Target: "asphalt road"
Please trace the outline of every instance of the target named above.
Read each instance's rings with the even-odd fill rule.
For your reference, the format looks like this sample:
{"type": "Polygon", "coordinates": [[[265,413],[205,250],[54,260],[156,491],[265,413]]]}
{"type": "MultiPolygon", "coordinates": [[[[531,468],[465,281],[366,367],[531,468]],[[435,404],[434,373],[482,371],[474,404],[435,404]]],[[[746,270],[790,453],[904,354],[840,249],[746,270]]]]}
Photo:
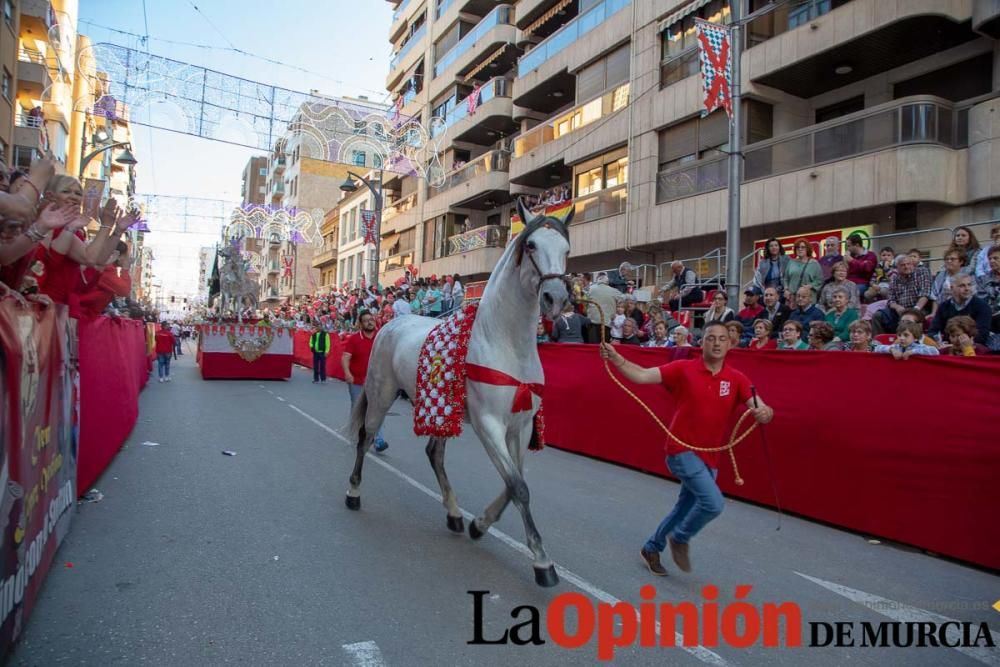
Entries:
{"type": "MultiPolygon", "coordinates": [[[[151,383],[141,396],[140,420],[129,441],[97,485],[104,501],[81,505],[21,641],[9,661],[14,665],[571,665],[597,663],[597,637],[575,650],[557,647],[547,629],[543,608],[559,594],[570,592],[640,604],[640,586],[654,585],[656,603],[690,601],[703,606],[702,587],[711,583],[720,589],[720,606],[733,601],[737,584],[753,585],[745,599],[758,609],[766,602],[796,602],[804,621],[960,620],[989,623],[999,643],[1000,614],[988,607],[1000,598],[1000,577],[966,566],[801,519],[786,517],[779,533],[773,511],[736,501],[692,543],[693,574],[681,574],[666,557],[670,577],[653,578],[638,559],[639,547],[677,497],[676,483],[550,448],[528,455],[526,469],[534,515],[549,553],[561,567],[562,583],[552,590],[535,586],[518,511],[511,506],[491,534],[478,542],[449,533],[422,440],[412,435],[408,405],[398,401],[385,429],[391,449],[366,463],[360,513],[343,506],[354,449],[330,433],[345,420],[350,402],[344,384],[313,385],[302,368],[287,382],[203,382],[189,354],[176,363],[173,383],[151,383]],[[541,645],[468,645],[474,635],[472,590],[483,591],[483,639],[498,639],[510,625],[529,620],[528,609],[511,618],[513,608],[529,604],[541,610],[541,645]]],[[[775,650],[758,644],[747,648],[627,647],[613,653],[616,665],[999,665],[1000,649],[824,647],[775,650]]],[[[500,480],[472,431],[448,444],[446,466],[463,509],[479,514],[501,489],[500,480]]],[[[576,632],[575,613],[570,612],[567,632],[576,632]]]]}

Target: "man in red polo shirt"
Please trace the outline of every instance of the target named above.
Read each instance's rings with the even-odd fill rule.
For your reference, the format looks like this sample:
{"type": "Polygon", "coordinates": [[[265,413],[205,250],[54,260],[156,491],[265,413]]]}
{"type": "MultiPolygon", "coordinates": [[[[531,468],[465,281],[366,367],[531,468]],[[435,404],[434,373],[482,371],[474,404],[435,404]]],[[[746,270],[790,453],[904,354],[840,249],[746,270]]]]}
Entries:
{"type": "MultiPolygon", "coordinates": [[[[696,447],[711,448],[724,446],[733,422],[744,406],[751,409],[756,420],[764,425],[773,418],[773,410],[758,399],[755,404],[749,379],[742,373],[725,365],[724,361],[731,344],[727,329],[723,323],[716,321],[705,325],[701,359],[680,360],[659,367],[645,368],[627,361],[610,345],[602,343],[601,356],[609,360],[628,379],[638,384],[663,384],[674,398],[676,409],[669,429],[677,438],[696,447]]],[[[653,574],[663,576],[668,573],[660,562],[660,554],[669,542],[674,563],[684,572],[691,572],[688,543],[707,523],[721,514],[724,500],[716,482],[719,452],[694,452],[669,437],[665,445],[667,466],[682,484],[676,504],[641,550],[641,558],[653,574]]]]}
{"type": "MultiPolygon", "coordinates": [[[[362,391],[365,382],[376,331],[374,314],[364,311],[359,318],[360,330],[352,335],[346,340],[342,357],[342,366],[349,391],[352,408],[362,391]]],[[[380,428],[375,439],[375,450],[380,453],[385,451],[388,447],[380,428]]]]}

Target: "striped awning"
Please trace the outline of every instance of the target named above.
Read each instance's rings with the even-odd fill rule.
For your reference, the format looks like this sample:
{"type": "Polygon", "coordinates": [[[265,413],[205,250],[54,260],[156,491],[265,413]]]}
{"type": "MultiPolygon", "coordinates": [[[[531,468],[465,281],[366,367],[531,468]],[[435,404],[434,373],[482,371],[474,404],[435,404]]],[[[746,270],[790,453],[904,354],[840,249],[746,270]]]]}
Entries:
{"type": "Polygon", "coordinates": [[[538,19],[533,22],[523,30],[525,35],[530,35],[541,26],[548,21],[573,2],[573,0],[561,0],[556,5],[546,12],[538,19]]]}
{"type": "Polygon", "coordinates": [[[712,0],[692,0],[691,2],[669,15],[659,23],[657,33],[661,33],[670,26],[696,11],[709,4],[712,0]]]}
{"type": "Polygon", "coordinates": [[[380,252],[384,253],[390,250],[399,241],[400,235],[399,233],[394,233],[387,236],[383,236],[381,240],[380,247],[380,252]]]}
{"type": "Polygon", "coordinates": [[[465,84],[470,82],[482,71],[498,58],[506,49],[511,44],[507,43],[504,43],[483,62],[466,75],[464,80],[465,84]]]}

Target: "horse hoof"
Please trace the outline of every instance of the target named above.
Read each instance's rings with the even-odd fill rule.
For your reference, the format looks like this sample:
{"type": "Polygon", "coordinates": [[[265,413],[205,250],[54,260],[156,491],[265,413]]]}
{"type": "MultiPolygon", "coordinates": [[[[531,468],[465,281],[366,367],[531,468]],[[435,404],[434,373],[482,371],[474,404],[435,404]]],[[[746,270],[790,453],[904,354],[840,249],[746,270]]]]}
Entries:
{"type": "Polygon", "coordinates": [[[469,533],[470,537],[474,540],[478,540],[483,537],[485,533],[478,528],[475,520],[471,520],[469,528],[469,533]]]}
{"type": "Polygon", "coordinates": [[[464,533],[464,521],[462,516],[454,517],[449,515],[447,518],[447,526],[450,531],[457,534],[461,534],[464,533]]]}
{"type": "Polygon", "coordinates": [[[355,511],[360,510],[361,504],[360,497],[347,495],[345,498],[345,503],[347,508],[355,511]]]}
{"type": "Polygon", "coordinates": [[[553,587],[559,583],[559,578],[553,565],[551,565],[545,568],[534,568],[536,584],[542,587],[553,587]]]}

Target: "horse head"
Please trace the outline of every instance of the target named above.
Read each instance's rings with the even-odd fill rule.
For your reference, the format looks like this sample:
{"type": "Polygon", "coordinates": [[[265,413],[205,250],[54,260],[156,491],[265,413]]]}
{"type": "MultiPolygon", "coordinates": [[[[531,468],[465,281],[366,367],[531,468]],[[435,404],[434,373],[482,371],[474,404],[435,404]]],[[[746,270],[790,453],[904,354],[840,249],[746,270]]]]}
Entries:
{"type": "Polygon", "coordinates": [[[566,262],[570,249],[568,227],[575,210],[570,209],[565,219],[544,215],[532,216],[519,197],[517,204],[517,210],[525,226],[516,239],[514,251],[521,285],[526,291],[537,294],[540,310],[547,318],[555,320],[570,297],[564,277],[566,272],[566,262]]]}

